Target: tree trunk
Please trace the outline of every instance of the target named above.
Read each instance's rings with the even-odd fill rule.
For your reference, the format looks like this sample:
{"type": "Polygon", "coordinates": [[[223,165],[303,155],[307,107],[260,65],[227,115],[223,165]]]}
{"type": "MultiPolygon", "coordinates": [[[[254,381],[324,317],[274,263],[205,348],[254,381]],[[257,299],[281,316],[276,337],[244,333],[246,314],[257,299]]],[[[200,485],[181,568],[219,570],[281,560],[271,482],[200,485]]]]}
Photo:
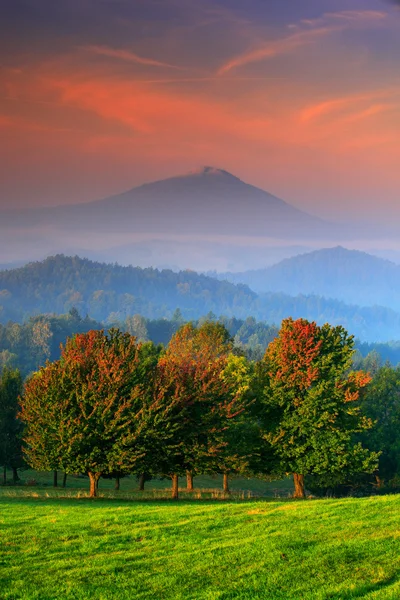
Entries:
{"type": "Polygon", "coordinates": [[[187,481],[187,490],[188,492],[192,492],[194,488],[193,483],[193,475],[191,472],[187,471],[186,475],[187,481]]]}
{"type": "Polygon", "coordinates": [[[90,497],[92,498],[97,497],[98,483],[101,473],[97,473],[89,472],[88,475],[89,475],[90,483],[90,497]]]}
{"type": "Polygon", "coordinates": [[[57,487],[58,485],[58,474],[57,470],[54,470],[53,473],[53,487],[57,487]]]}
{"type": "Polygon", "coordinates": [[[118,476],[116,476],[115,481],[115,490],[120,490],[120,477],[118,476]]]}
{"type": "Polygon", "coordinates": [[[172,499],[174,500],[178,500],[179,495],[178,480],[178,476],[177,474],[173,474],[172,477],[172,499]]]}
{"type": "Polygon", "coordinates": [[[139,475],[139,491],[144,491],[145,479],[145,475],[144,473],[139,475]]]}
{"type": "Polygon", "coordinates": [[[230,494],[229,484],[228,475],[229,474],[225,473],[223,475],[223,489],[224,493],[230,494]]]}
{"type": "Polygon", "coordinates": [[[62,487],[65,488],[66,488],[67,474],[68,473],[64,472],[63,477],[62,487]]]}
{"type": "Polygon", "coordinates": [[[20,479],[18,475],[17,469],[16,467],[12,467],[13,475],[13,482],[14,484],[21,480],[20,479]]]}
{"type": "Polygon", "coordinates": [[[305,496],[304,475],[295,473],[293,474],[294,486],[295,490],[294,491],[294,498],[305,498],[305,496]]]}
{"type": "Polygon", "coordinates": [[[5,466],[3,466],[3,484],[6,485],[7,481],[7,467],[5,466]]]}

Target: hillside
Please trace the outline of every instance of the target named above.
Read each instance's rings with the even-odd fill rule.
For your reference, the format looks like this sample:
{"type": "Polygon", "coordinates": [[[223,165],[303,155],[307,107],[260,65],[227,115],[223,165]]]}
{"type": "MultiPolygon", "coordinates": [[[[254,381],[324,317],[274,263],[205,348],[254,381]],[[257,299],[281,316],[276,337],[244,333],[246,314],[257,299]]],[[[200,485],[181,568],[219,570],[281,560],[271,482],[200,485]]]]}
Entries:
{"type": "MultiPolygon", "coordinates": [[[[3,565],[2,596],[4,600],[31,600],[42,598],[69,600],[80,598],[131,600],[135,599],[192,600],[230,599],[279,600],[356,599],[393,600],[400,597],[398,516],[400,505],[398,496],[293,501],[283,500],[255,500],[195,501],[202,491],[196,489],[191,500],[170,502],[141,492],[152,501],[138,501],[139,492],[112,492],[95,502],[87,501],[85,490],[59,490],[58,495],[49,488],[22,488],[0,492],[2,522],[0,556],[3,565]],[[61,576],[67,570],[73,577],[61,576]]],[[[122,481],[122,488],[129,486],[129,482],[122,481]]]]}
{"type": "Polygon", "coordinates": [[[291,316],[295,318],[302,317],[322,323],[341,324],[362,341],[379,342],[400,338],[400,313],[384,307],[362,307],[314,295],[291,296],[280,293],[257,294],[245,285],[222,281],[190,271],[174,272],[169,270],[145,269],[98,263],[85,259],[60,255],[19,268],[0,272],[0,322],[5,323],[10,320],[20,322],[33,315],[46,313],[63,314],[75,306],[83,317],[87,314],[93,319],[107,323],[121,321],[134,314],[140,314],[150,319],[171,318],[176,309],[180,308],[184,319],[195,319],[212,312],[218,316],[222,315],[244,319],[250,316],[268,323],[279,325],[282,319],[291,316]]]}
{"type": "Polygon", "coordinates": [[[188,319],[210,311],[231,313],[235,306],[241,307],[252,304],[258,296],[246,286],[231,284],[189,271],[177,273],[169,270],[145,269],[98,263],[86,259],[58,255],[41,262],[31,263],[21,268],[0,272],[0,303],[3,307],[3,317],[0,311],[0,320],[11,318],[20,319],[32,314],[45,313],[64,313],[74,306],[82,314],[90,314],[94,319],[105,320],[114,312],[123,318],[131,314],[140,313],[150,317],[163,317],[171,314],[179,306],[188,319]]]}
{"type": "Polygon", "coordinates": [[[237,273],[230,273],[218,276],[236,283],[240,282],[247,284],[258,293],[267,292],[280,292],[291,295],[317,295],[329,298],[335,298],[347,303],[368,306],[378,305],[390,307],[395,310],[400,310],[400,266],[389,261],[363,252],[347,249],[339,246],[335,248],[328,248],[307,253],[286,259],[268,268],[237,273]]]}

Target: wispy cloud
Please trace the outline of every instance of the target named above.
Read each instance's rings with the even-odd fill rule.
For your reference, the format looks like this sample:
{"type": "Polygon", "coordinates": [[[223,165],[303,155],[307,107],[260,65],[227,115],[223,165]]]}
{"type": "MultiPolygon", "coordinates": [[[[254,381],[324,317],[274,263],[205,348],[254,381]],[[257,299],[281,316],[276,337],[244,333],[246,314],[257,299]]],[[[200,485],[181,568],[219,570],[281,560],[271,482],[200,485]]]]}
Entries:
{"type": "Polygon", "coordinates": [[[218,70],[218,74],[222,75],[238,67],[244,66],[250,63],[272,58],[280,55],[289,53],[302,47],[309,45],[330,34],[356,25],[365,26],[366,23],[382,21],[387,17],[386,13],[378,11],[342,11],[335,13],[326,13],[319,18],[315,19],[303,19],[300,23],[289,25],[289,29],[296,31],[288,36],[267,42],[254,49],[245,52],[231,59],[227,62],[218,70]]]}
{"type": "Polygon", "coordinates": [[[399,95],[399,88],[387,88],[389,89],[376,90],[372,92],[350,95],[327,100],[310,105],[303,109],[300,114],[300,122],[307,123],[325,117],[331,119],[336,115],[347,115],[347,119],[360,119],[372,116],[391,109],[397,105],[389,101],[399,95]]]}
{"type": "Polygon", "coordinates": [[[149,66],[182,70],[182,67],[150,58],[144,57],[130,51],[122,49],[117,49],[106,46],[98,45],[94,45],[90,46],[85,46],[84,49],[93,54],[121,60],[142,65],[149,66]]]}
{"type": "Polygon", "coordinates": [[[314,19],[302,19],[300,24],[315,27],[319,27],[324,23],[331,21],[337,21],[346,22],[353,25],[357,24],[364,27],[367,22],[376,22],[384,20],[388,15],[384,11],[364,10],[345,10],[343,11],[324,13],[321,17],[314,19]]]}
{"type": "Polygon", "coordinates": [[[276,56],[290,52],[302,46],[312,43],[318,39],[327,35],[331,32],[333,28],[321,28],[299,32],[284,38],[276,40],[266,43],[255,49],[244,53],[230,60],[219,69],[218,74],[221,75],[232,70],[232,69],[265,59],[272,58],[276,56]]]}

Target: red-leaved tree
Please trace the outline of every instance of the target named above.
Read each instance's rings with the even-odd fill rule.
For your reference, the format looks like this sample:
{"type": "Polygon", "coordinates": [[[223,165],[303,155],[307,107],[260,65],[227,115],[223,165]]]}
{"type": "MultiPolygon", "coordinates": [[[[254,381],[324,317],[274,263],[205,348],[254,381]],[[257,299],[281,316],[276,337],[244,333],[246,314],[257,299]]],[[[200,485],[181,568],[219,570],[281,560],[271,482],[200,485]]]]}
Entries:
{"type": "Polygon", "coordinates": [[[361,416],[357,402],[360,390],[371,380],[367,373],[351,371],[354,341],[341,326],[333,327],[327,324],[320,327],[314,322],[309,322],[303,319],[286,319],[282,323],[279,335],[268,347],[262,365],[264,388],[261,400],[264,407],[265,429],[265,439],[273,449],[276,461],[275,469],[282,473],[293,473],[296,497],[305,497],[304,476],[310,474],[331,478],[337,481],[345,481],[350,474],[360,472],[372,472],[376,467],[378,455],[363,448],[361,444],[354,442],[354,434],[371,428],[373,422],[361,416]]]}
{"type": "Polygon", "coordinates": [[[160,458],[160,471],[171,476],[173,485],[172,496],[178,498],[178,476],[188,474],[190,478],[195,474],[218,469],[219,461],[227,444],[225,433],[231,420],[243,411],[243,390],[239,383],[243,376],[239,371],[236,378],[230,359],[232,351],[232,344],[229,334],[222,324],[207,322],[197,328],[192,324],[186,324],[173,336],[166,351],[159,361],[159,376],[156,391],[156,402],[160,410],[162,406],[168,416],[167,422],[174,432],[169,443],[164,446],[160,458]]]}

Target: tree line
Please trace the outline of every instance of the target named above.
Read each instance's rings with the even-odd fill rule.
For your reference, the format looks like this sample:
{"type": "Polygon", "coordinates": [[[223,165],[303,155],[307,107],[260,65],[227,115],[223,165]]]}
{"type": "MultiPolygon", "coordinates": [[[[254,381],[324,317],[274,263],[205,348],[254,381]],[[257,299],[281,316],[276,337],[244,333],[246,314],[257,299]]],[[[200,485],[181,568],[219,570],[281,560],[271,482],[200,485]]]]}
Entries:
{"type": "Polygon", "coordinates": [[[378,368],[373,378],[367,372],[353,369],[354,340],[341,326],[319,325],[302,319],[286,319],[260,360],[251,361],[236,347],[227,329],[222,323],[211,321],[183,324],[174,333],[166,347],[149,342],[140,342],[130,332],[93,330],[71,336],[62,348],[60,358],[50,361],[28,377],[23,389],[18,371],[4,370],[0,388],[0,430],[1,436],[0,463],[16,470],[22,457],[21,439],[25,461],[34,469],[88,474],[90,481],[90,496],[96,496],[99,477],[119,477],[133,473],[143,476],[158,475],[171,478],[173,498],[178,496],[178,477],[188,476],[189,485],[195,475],[220,472],[226,479],[232,475],[281,477],[289,473],[293,475],[296,497],[303,497],[310,486],[325,488],[373,478],[379,486],[398,477],[400,449],[397,434],[400,415],[399,398],[400,372],[387,366],[378,368]]]}
{"type": "MultiPolygon", "coordinates": [[[[4,325],[0,324],[0,375],[3,368],[13,369],[18,368],[24,377],[44,364],[46,360],[54,361],[60,357],[60,345],[65,343],[67,339],[77,333],[86,333],[90,330],[117,328],[134,336],[140,341],[148,341],[166,346],[174,334],[185,322],[182,312],[177,308],[170,319],[150,319],[138,314],[131,315],[122,320],[116,319],[107,325],[88,316],[83,317],[74,306],[64,315],[42,314],[31,317],[24,323],[9,321],[4,325]]],[[[263,321],[257,321],[253,316],[242,320],[236,317],[218,316],[211,312],[194,321],[197,326],[207,321],[218,321],[224,325],[233,339],[236,351],[240,351],[251,361],[261,360],[270,342],[278,335],[279,327],[263,321]]],[[[400,343],[396,342],[384,344],[368,344],[355,340],[356,351],[353,358],[354,369],[374,370],[388,361],[394,365],[400,363],[400,343]]]]}

